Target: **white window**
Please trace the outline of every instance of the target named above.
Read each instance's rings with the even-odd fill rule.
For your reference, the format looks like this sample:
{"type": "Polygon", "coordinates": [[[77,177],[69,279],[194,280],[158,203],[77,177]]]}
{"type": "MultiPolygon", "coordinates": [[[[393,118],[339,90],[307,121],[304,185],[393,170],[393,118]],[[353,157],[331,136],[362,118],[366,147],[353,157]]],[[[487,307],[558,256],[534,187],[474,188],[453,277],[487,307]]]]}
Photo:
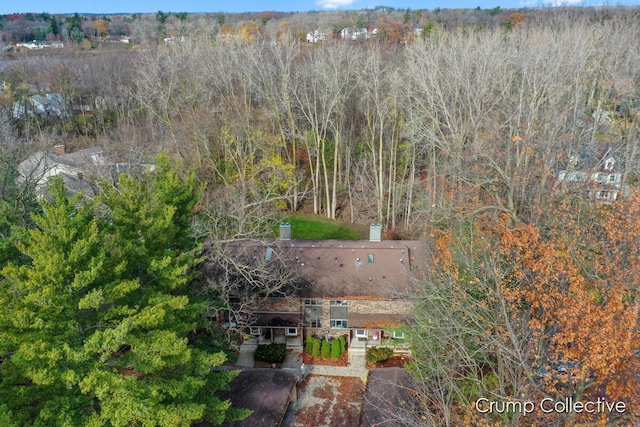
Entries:
{"type": "Polygon", "coordinates": [[[289,327],[285,329],[285,335],[288,336],[297,336],[297,328],[293,327],[289,327]]]}
{"type": "Polygon", "coordinates": [[[346,319],[331,319],[330,323],[330,327],[336,329],[348,328],[346,319]]]}
{"type": "Polygon", "coordinates": [[[304,312],[305,316],[305,325],[309,327],[316,328],[322,328],[321,321],[323,314],[323,301],[314,299],[305,299],[305,308],[304,312]]]}
{"type": "Polygon", "coordinates": [[[356,329],[355,334],[356,337],[361,338],[359,337],[366,338],[367,336],[367,330],[363,329],[356,329]]]}
{"type": "Polygon", "coordinates": [[[393,338],[396,339],[403,339],[404,337],[404,332],[402,331],[393,331],[393,338]]]}
{"type": "Polygon", "coordinates": [[[612,158],[610,158],[606,160],[604,167],[605,170],[612,170],[614,166],[615,160],[612,158]]]}
{"type": "Polygon", "coordinates": [[[615,191],[601,190],[602,191],[598,191],[594,194],[597,199],[616,200],[617,198],[617,192],[615,191]]]}
{"type": "Polygon", "coordinates": [[[617,180],[617,175],[615,174],[610,174],[608,177],[609,182],[616,182],[617,180]]]}
{"type": "Polygon", "coordinates": [[[321,328],[322,326],[322,319],[320,318],[312,318],[307,321],[307,326],[311,327],[312,328],[321,328]]]}
{"type": "Polygon", "coordinates": [[[347,301],[345,300],[331,300],[330,303],[331,306],[347,306],[347,301]]]}

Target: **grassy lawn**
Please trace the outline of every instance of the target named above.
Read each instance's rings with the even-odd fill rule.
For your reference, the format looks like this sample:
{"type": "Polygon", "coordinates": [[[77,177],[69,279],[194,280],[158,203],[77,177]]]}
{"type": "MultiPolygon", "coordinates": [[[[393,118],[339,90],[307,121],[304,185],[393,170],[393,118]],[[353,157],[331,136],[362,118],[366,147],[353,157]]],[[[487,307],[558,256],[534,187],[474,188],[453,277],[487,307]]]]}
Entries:
{"type": "MultiPolygon", "coordinates": [[[[342,223],[322,216],[297,213],[284,218],[282,222],[287,222],[292,225],[292,239],[307,239],[311,240],[328,239],[353,240],[364,240],[368,239],[368,227],[364,225],[358,224],[342,223]]],[[[277,227],[274,235],[278,235],[277,227]]]]}

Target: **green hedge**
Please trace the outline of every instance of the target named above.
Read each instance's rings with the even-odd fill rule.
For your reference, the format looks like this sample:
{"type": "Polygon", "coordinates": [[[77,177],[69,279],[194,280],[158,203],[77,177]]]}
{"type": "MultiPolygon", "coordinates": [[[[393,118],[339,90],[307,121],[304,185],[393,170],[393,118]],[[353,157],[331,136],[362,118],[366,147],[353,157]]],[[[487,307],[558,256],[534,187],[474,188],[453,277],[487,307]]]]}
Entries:
{"type": "Polygon", "coordinates": [[[341,348],[340,340],[338,339],[334,339],[331,344],[331,357],[334,358],[338,358],[342,355],[341,348]]]}
{"type": "Polygon", "coordinates": [[[329,357],[338,358],[346,352],[346,339],[345,335],[330,341],[312,336],[307,336],[305,343],[304,352],[313,356],[314,357],[329,357]]]}
{"type": "Polygon", "coordinates": [[[319,357],[320,353],[320,341],[316,338],[311,338],[313,339],[312,346],[312,356],[315,357],[319,357]]]}
{"type": "Polygon", "coordinates": [[[391,348],[383,347],[372,347],[367,350],[366,355],[366,360],[373,363],[383,363],[387,361],[393,354],[393,350],[391,348]]]}
{"type": "Polygon", "coordinates": [[[273,343],[266,345],[258,345],[255,352],[254,357],[255,361],[260,361],[270,363],[276,363],[280,364],[283,363],[286,357],[286,344],[281,344],[273,343]]]}
{"type": "Polygon", "coordinates": [[[311,336],[308,336],[306,339],[304,351],[307,354],[312,354],[313,352],[313,343],[315,338],[311,336]]]}
{"type": "Polygon", "coordinates": [[[326,358],[329,357],[331,350],[329,342],[327,340],[323,340],[322,343],[321,347],[321,351],[322,357],[326,358]]]}

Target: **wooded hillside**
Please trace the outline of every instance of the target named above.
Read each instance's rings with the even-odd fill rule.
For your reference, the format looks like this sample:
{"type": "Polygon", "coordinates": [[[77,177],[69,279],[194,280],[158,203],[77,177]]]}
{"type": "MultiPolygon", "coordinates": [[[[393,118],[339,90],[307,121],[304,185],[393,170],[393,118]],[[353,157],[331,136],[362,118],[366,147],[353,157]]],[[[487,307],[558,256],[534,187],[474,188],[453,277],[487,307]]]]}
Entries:
{"type": "Polygon", "coordinates": [[[406,233],[420,232],[425,223],[440,223],[460,211],[493,210],[530,221],[552,198],[552,183],[571,156],[613,147],[622,153],[630,182],[637,164],[635,107],[638,99],[638,18],[636,9],[610,8],[591,13],[541,10],[511,27],[458,26],[451,31],[431,20],[422,35],[397,42],[384,36],[363,40],[331,39],[316,43],[303,43],[288,32],[284,20],[279,31],[269,32],[267,26],[215,38],[199,33],[188,34],[182,42],[168,46],[142,43],[129,52],[97,50],[63,55],[19,56],[8,63],[1,77],[6,81],[3,103],[10,138],[36,140],[47,146],[63,141],[72,146],[99,145],[125,156],[152,155],[165,147],[196,166],[207,183],[208,200],[233,200],[233,215],[242,218],[263,209],[306,210],[349,221],[380,222],[388,229],[406,233]],[[13,103],[35,91],[63,94],[74,113],[56,120],[10,121],[13,103]]]}

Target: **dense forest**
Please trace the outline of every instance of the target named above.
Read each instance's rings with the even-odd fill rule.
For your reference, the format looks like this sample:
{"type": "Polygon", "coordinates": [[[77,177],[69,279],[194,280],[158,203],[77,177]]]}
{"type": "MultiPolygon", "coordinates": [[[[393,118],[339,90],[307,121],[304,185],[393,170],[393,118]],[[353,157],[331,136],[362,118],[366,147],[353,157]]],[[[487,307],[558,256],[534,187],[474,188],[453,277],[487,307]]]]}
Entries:
{"type": "MultiPolygon", "coordinates": [[[[91,50],[72,49],[8,54],[4,71],[3,114],[11,116],[14,103],[34,92],[62,94],[70,110],[74,104],[85,107],[58,120],[5,120],[7,139],[50,146],[61,141],[71,146],[100,145],[124,157],[131,153],[152,155],[165,148],[197,167],[199,175],[208,181],[207,198],[243,200],[229,207],[239,219],[263,209],[306,210],[349,221],[378,223],[401,234],[421,233],[423,223],[444,223],[453,211],[493,210],[531,221],[550,199],[550,184],[571,155],[610,146],[624,151],[626,168],[633,171],[637,162],[635,109],[622,107],[637,104],[637,48],[634,38],[638,20],[635,9],[603,9],[533,10],[529,19],[525,13],[514,26],[461,25],[450,31],[434,20],[423,18],[424,31],[417,37],[407,24],[399,35],[386,33],[382,27],[375,38],[352,40],[333,38],[317,43],[303,43],[288,21],[241,21],[226,34],[221,27],[215,34],[192,31],[178,44],[164,45],[153,28],[131,49],[109,49],[106,42],[91,50]]],[[[372,22],[402,23],[383,16],[372,22]]],[[[241,235],[246,221],[238,220],[241,235]]]]}
{"type": "MultiPolygon", "coordinates": [[[[639,166],[638,127],[640,100],[640,9],[633,7],[404,11],[381,8],[363,11],[284,14],[269,12],[241,15],[190,15],[179,13],[102,17],[27,15],[1,17],[2,43],[31,40],[65,41],[64,49],[10,48],[0,59],[0,190],[2,197],[0,257],[4,285],[0,302],[14,309],[0,320],[0,380],[5,390],[32,389],[35,394],[0,407],[0,419],[25,404],[30,410],[19,419],[47,423],[54,408],[69,407],[71,423],[88,415],[99,426],[122,397],[105,392],[113,378],[89,375],[92,364],[118,352],[121,326],[135,336],[135,314],[116,310],[144,289],[125,284],[160,277],[167,283],[143,299],[152,307],[160,303],[178,312],[172,334],[186,333],[192,321],[172,290],[185,286],[174,270],[190,266],[178,253],[192,253],[205,235],[216,240],[271,237],[276,221],[296,211],[348,222],[382,224],[388,238],[424,239],[435,248],[425,283],[416,293],[413,376],[418,380],[419,409],[397,421],[409,425],[489,425],[607,423],[629,424],[640,419],[640,312],[637,269],[640,228],[636,191],[639,166]],[[177,237],[162,206],[138,205],[153,198],[130,180],[83,208],[59,187],[51,200],[35,200],[28,184],[18,183],[18,164],[30,154],[63,143],[71,150],[99,145],[110,158],[139,163],[150,162],[161,152],[179,166],[165,174],[187,174],[189,187],[174,192],[197,195],[184,200],[198,206],[197,228],[184,219],[179,232],[194,234],[192,246],[177,237]],[[77,348],[54,344],[55,351],[71,353],[79,368],[53,372],[46,366],[18,372],[37,357],[20,347],[18,337],[31,329],[27,343],[40,343],[47,329],[16,325],[14,313],[26,311],[53,290],[36,291],[34,283],[50,278],[46,256],[59,262],[73,255],[55,279],[59,290],[71,283],[79,289],[65,300],[77,326],[101,324],[96,333],[76,340],[77,348]],[[479,397],[540,401],[543,397],[625,401],[625,413],[575,413],[530,415],[481,413],[473,406],[479,397]],[[614,152],[624,173],[625,194],[612,203],[597,202],[590,191],[558,182],[558,174],[583,157],[601,159],[614,152]],[[139,236],[129,234],[126,210],[143,215],[136,224],[165,224],[176,259],[162,261],[161,246],[150,246],[151,260],[131,247],[139,236]],[[19,114],[19,105],[37,94],[61,94],[65,110],[54,116],[19,114]],[[75,391],[50,404],[42,400],[55,380],[75,391]],[[69,236],[55,226],[59,216],[76,230],[69,236]],[[67,246],[48,246],[58,233],[71,240],[67,246]],[[16,295],[32,295],[23,303],[9,304],[16,295]],[[308,43],[305,36],[317,30],[323,37],[308,43]],[[343,38],[344,28],[364,35],[343,38]],[[133,253],[103,252],[113,246],[133,253]],[[115,271],[98,281],[98,270],[115,271]]],[[[203,383],[203,373],[185,363],[181,365],[194,386],[181,395],[193,421],[212,414],[188,405],[203,383]]],[[[170,183],[147,183],[168,206],[177,206],[170,183]]],[[[170,374],[163,363],[143,360],[144,375],[170,374]]],[[[43,320],[22,316],[22,323],[59,322],[62,310],[43,320]]],[[[135,353],[110,362],[122,371],[135,353]]]]}

